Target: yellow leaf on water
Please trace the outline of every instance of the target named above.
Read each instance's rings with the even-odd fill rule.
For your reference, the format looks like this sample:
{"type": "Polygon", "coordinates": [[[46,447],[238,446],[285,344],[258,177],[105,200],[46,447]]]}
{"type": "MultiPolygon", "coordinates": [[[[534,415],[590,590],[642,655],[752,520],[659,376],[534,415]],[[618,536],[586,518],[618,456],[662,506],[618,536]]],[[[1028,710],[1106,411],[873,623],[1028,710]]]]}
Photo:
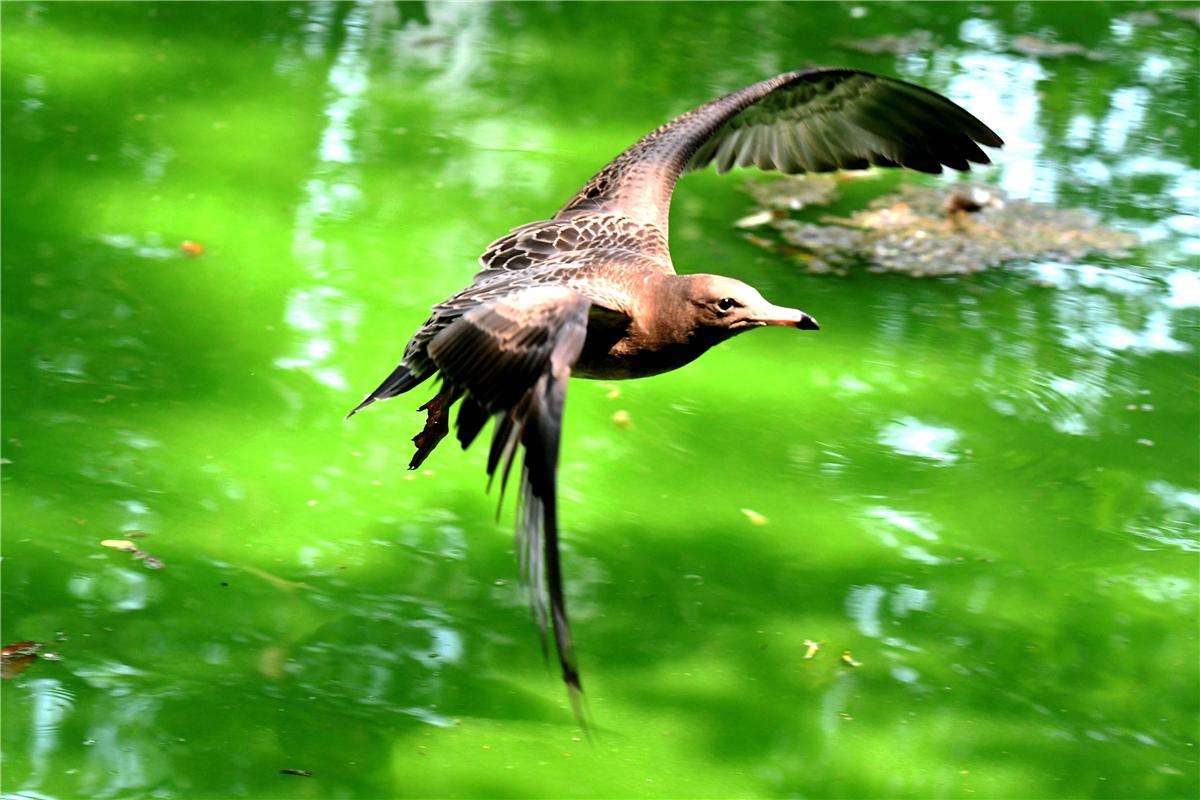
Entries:
{"type": "Polygon", "coordinates": [[[761,210],[739,219],[733,224],[739,228],[749,228],[762,226],[774,220],[776,216],[772,210],[761,210]]]}
{"type": "Polygon", "coordinates": [[[759,512],[746,508],[742,508],[741,511],[753,525],[765,525],[769,523],[768,518],[759,512]]]}
{"type": "Polygon", "coordinates": [[[138,549],[135,543],[129,540],[123,539],[107,539],[101,541],[99,545],[106,547],[128,552],[134,551],[138,549]]]}

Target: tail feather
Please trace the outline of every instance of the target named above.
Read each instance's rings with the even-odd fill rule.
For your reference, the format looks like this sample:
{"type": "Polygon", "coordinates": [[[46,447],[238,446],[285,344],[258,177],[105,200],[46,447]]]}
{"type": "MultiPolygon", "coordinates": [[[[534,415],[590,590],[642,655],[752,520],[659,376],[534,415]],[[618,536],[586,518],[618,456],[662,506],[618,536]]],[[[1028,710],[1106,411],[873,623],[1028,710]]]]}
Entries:
{"type": "Polygon", "coordinates": [[[348,419],[377,400],[385,400],[408,391],[425,381],[432,373],[416,376],[402,363],[373,391],[365,397],[363,401],[347,414],[346,419],[348,419]]]}

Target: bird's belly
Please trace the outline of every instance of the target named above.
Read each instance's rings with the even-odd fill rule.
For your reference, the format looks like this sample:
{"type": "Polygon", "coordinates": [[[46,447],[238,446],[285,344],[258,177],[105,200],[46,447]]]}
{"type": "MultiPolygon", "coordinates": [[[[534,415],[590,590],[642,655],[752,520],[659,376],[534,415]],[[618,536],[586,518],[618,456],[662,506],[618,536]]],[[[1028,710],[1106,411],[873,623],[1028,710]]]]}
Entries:
{"type": "Polygon", "coordinates": [[[572,368],[572,375],[576,377],[606,380],[619,380],[646,377],[674,370],[692,361],[702,353],[703,349],[685,345],[661,346],[651,348],[641,347],[627,339],[622,339],[606,350],[596,346],[591,347],[586,343],[580,357],[572,368]]]}

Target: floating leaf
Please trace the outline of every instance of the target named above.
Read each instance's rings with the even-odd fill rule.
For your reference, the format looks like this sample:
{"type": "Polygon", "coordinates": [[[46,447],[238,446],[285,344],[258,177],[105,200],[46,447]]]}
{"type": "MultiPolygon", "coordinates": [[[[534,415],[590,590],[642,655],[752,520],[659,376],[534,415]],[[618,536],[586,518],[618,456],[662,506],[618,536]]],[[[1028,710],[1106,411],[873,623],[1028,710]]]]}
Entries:
{"type": "MultiPolygon", "coordinates": [[[[155,569],[161,569],[165,567],[165,563],[160,559],[137,547],[135,543],[126,539],[107,539],[100,542],[102,546],[122,551],[131,553],[134,558],[138,560],[142,560],[148,568],[155,569]]],[[[129,534],[132,535],[144,536],[144,534],[129,534]]]]}
{"type": "Polygon", "coordinates": [[[45,646],[41,642],[24,641],[7,645],[0,649],[0,679],[14,679],[37,660],[39,651],[45,646]]]}
{"type": "Polygon", "coordinates": [[[777,218],[777,211],[768,209],[756,212],[746,216],[734,222],[734,226],[740,228],[750,228],[762,226],[772,221],[777,218]]]}
{"type": "Polygon", "coordinates": [[[760,526],[768,524],[769,522],[768,518],[762,514],[754,510],[746,508],[742,508],[741,511],[753,525],[760,526]]]}

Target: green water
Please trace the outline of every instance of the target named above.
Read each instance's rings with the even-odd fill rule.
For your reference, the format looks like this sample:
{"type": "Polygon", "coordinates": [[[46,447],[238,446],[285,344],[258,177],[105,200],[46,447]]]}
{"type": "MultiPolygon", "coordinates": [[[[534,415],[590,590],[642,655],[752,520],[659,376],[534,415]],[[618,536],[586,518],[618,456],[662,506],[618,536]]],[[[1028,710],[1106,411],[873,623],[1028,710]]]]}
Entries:
{"type": "MultiPolygon", "coordinates": [[[[1197,26],[1160,6],[1064,4],[795,5],[53,4],[3,3],[3,642],[43,640],[62,660],[40,661],[3,686],[3,792],[25,798],[750,797],[1193,797],[1197,796],[1200,287],[1197,26]],[[1143,237],[1133,254],[1064,265],[1022,264],[964,279],[810,275],[744,241],[730,223],[751,208],[736,176],[689,176],[675,199],[671,245],[681,270],[731,273],[821,320],[819,335],[774,329],[738,338],[678,372],[617,387],[577,380],[571,385],[562,470],[566,584],[596,736],[582,741],[556,672],[543,663],[512,553],[511,520],[483,491],[483,452],[444,447],[417,474],[405,470],[423,391],[344,422],[341,416],[390,370],[429,306],[466,283],[486,243],[513,226],[549,215],[604,162],[673,113],[778,71],[818,62],[894,73],[948,94],[984,119],[1010,144],[980,176],[1019,197],[1093,210],[1104,223],[1143,237]],[[937,47],[904,56],[860,54],[836,40],[930,30],[937,47]],[[1081,44],[1097,57],[1036,58],[1012,48],[1018,34],[1081,44]],[[130,534],[164,569],[98,544],[130,534]]],[[[896,186],[892,176],[859,189],[858,206],[896,186]]]]}

